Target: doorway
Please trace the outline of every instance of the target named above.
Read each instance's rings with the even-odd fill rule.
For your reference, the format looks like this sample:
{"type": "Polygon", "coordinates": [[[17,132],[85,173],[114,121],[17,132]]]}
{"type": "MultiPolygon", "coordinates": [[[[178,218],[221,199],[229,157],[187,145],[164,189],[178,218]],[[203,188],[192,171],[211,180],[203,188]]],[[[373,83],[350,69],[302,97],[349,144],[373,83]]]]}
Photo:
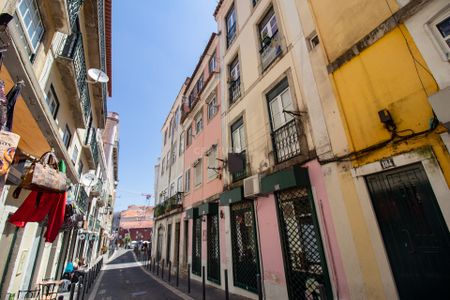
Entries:
{"type": "Polygon", "coordinates": [[[405,299],[450,299],[450,241],[448,228],[445,222],[437,201],[422,165],[416,164],[368,176],[366,180],[374,209],[389,260],[400,298],[405,299]]]}

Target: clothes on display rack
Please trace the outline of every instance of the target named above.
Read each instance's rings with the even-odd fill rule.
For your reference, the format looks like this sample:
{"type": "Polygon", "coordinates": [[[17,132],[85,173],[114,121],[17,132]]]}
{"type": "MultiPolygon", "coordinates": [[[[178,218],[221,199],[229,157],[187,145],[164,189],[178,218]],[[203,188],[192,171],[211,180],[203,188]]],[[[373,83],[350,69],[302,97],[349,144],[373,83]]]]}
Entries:
{"type": "Polygon", "coordinates": [[[40,192],[32,191],[25,200],[24,202],[13,215],[9,218],[9,222],[19,227],[24,227],[27,222],[41,222],[48,216],[47,229],[45,236],[46,242],[52,243],[57,236],[63,224],[64,220],[66,204],[66,192],[62,193],[40,192]]]}

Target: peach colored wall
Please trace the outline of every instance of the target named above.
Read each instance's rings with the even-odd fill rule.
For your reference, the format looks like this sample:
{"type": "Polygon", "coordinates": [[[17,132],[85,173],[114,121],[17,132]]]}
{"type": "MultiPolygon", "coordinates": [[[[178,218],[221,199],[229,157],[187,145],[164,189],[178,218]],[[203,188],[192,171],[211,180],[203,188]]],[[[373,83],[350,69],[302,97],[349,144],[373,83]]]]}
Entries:
{"type": "Polygon", "coordinates": [[[261,253],[260,261],[264,269],[264,281],[269,281],[278,285],[286,285],[286,281],[284,273],[284,268],[278,221],[274,194],[271,194],[265,197],[258,197],[255,203],[255,212],[257,215],[258,221],[260,253],[261,253]]]}
{"type": "MultiPolygon", "coordinates": [[[[197,135],[193,137],[192,144],[185,149],[184,158],[184,166],[185,172],[189,167],[191,170],[191,185],[189,193],[185,194],[184,203],[185,207],[190,207],[197,203],[202,201],[209,197],[222,192],[223,188],[223,184],[222,179],[208,179],[208,157],[204,154],[213,144],[217,144],[217,157],[221,159],[222,152],[221,129],[220,110],[209,122],[207,119],[207,108],[204,101],[200,101],[196,106],[202,106],[203,124],[203,130],[197,135]],[[202,179],[202,184],[197,187],[194,186],[195,176],[192,166],[193,162],[199,158],[202,158],[202,166],[203,170],[202,179]]],[[[219,86],[216,90],[217,90],[216,96],[219,107],[221,103],[219,86]]],[[[192,125],[194,127],[194,120],[192,125]]],[[[219,167],[221,164],[219,161],[219,167]]]]}
{"type": "Polygon", "coordinates": [[[340,251],[337,241],[335,229],[333,224],[328,195],[327,194],[321,167],[317,160],[315,160],[303,165],[307,167],[311,184],[315,192],[314,198],[316,211],[319,220],[322,220],[321,225],[321,230],[322,240],[328,260],[327,262],[330,279],[339,296],[340,299],[350,299],[350,295],[346,275],[344,269],[340,251]]]}

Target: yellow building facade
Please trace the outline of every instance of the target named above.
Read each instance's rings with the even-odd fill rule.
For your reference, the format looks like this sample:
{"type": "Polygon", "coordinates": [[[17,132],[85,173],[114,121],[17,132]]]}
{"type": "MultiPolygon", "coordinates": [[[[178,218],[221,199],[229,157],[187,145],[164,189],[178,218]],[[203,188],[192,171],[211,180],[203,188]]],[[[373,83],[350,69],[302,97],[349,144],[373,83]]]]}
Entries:
{"type": "Polygon", "coordinates": [[[335,197],[332,203],[333,217],[341,252],[351,254],[342,258],[349,289],[349,299],[389,299],[449,295],[449,289],[438,285],[448,281],[448,273],[442,265],[448,266],[448,230],[450,223],[450,156],[444,137],[448,131],[430,103],[430,98],[447,90],[437,81],[445,82],[447,72],[436,72],[436,67],[430,68],[429,63],[448,68],[448,61],[429,61],[430,55],[424,52],[417,33],[411,34],[409,28],[416,28],[411,20],[424,14],[443,16],[435,22],[430,16],[431,31],[449,23],[448,12],[450,6],[442,1],[341,1],[320,0],[316,1],[296,1],[303,28],[314,26],[320,41],[320,56],[318,64],[316,54],[310,53],[311,61],[316,62],[313,67],[327,121],[327,127],[333,146],[337,146],[336,137],[345,142],[344,148],[334,147],[334,158],[321,160],[327,183],[327,192],[335,197]],[[334,99],[337,103],[339,116],[328,110],[327,104],[334,99]],[[320,60],[325,63],[329,75],[326,79],[321,72],[325,66],[320,64],[320,60]],[[343,131],[331,124],[340,119],[343,131]],[[331,84],[332,94],[328,90],[327,83],[331,84]]]}

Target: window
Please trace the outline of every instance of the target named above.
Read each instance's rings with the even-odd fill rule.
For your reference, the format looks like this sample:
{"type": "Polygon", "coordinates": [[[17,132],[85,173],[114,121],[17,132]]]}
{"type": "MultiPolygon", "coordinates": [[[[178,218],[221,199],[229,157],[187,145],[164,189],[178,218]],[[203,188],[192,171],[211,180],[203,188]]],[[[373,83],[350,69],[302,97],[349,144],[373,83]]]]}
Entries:
{"type": "Polygon", "coordinates": [[[260,53],[261,58],[262,70],[264,70],[282,53],[281,47],[281,43],[278,32],[278,27],[276,17],[273,8],[271,8],[263,19],[259,25],[260,45],[261,46],[260,53]]]}
{"type": "Polygon", "coordinates": [[[172,147],[172,164],[174,164],[176,160],[177,154],[177,144],[175,141],[172,147]]]}
{"type": "Polygon", "coordinates": [[[84,165],[81,159],[80,159],[78,163],[78,172],[79,176],[81,176],[83,171],[84,165]]]}
{"type": "Polygon", "coordinates": [[[166,145],[167,137],[167,130],[165,130],[164,135],[164,145],[166,145]]]}
{"type": "Polygon", "coordinates": [[[68,126],[67,124],[65,127],[65,130],[63,134],[63,142],[67,149],[69,147],[72,135],[69,127],[68,126]]]}
{"type": "Polygon", "coordinates": [[[192,125],[190,125],[186,132],[186,147],[188,147],[192,142],[192,125]]]}
{"type": "Polygon", "coordinates": [[[193,165],[194,169],[194,185],[197,186],[201,184],[202,182],[202,161],[203,160],[199,159],[195,161],[193,165]]]}
{"type": "Polygon", "coordinates": [[[18,6],[18,10],[21,24],[25,33],[26,38],[27,42],[31,50],[35,54],[43,35],[44,29],[38,7],[35,0],[19,0],[18,6]]]}
{"type": "Polygon", "coordinates": [[[188,169],[185,173],[185,184],[184,189],[185,187],[185,192],[189,192],[190,190],[190,169],[188,169]]]}
{"type": "Polygon", "coordinates": [[[184,131],[180,136],[179,151],[179,155],[183,155],[182,154],[184,151],[184,131]]]}
{"type": "Polygon", "coordinates": [[[227,40],[227,47],[229,47],[234,40],[236,36],[236,14],[234,6],[232,6],[229,11],[226,17],[225,22],[226,20],[227,40]]]}
{"type": "Polygon", "coordinates": [[[217,71],[216,68],[216,52],[214,52],[211,57],[209,61],[209,72],[210,74],[216,71],[217,71]]]}
{"type": "Polygon", "coordinates": [[[196,86],[197,94],[198,94],[202,91],[204,83],[204,80],[203,73],[198,80],[196,84],[196,86]]]}
{"type": "Polygon", "coordinates": [[[212,145],[210,149],[207,153],[208,161],[208,169],[207,171],[208,175],[208,179],[212,179],[216,177],[217,177],[218,173],[217,170],[218,166],[217,155],[217,145],[212,145]]]}
{"type": "Polygon", "coordinates": [[[215,116],[218,111],[218,108],[216,95],[214,95],[208,103],[207,106],[207,112],[208,120],[210,120],[215,116]]]}
{"type": "Polygon", "coordinates": [[[259,26],[261,43],[263,47],[268,43],[266,42],[270,43],[271,39],[278,33],[278,27],[276,18],[274,12],[273,8],[271,8],[262,21],[259,26]]]}
{"type": "Polygon", "coordinates": [[[307,39],[307,46],[310,51],[312,50],[319,45],[320,41],[319,42],[319,38],[316,32],[314,31],[307,39]]]}
{"type": "Polygon", "coordinates": [[[177,180],[177,191],[179,192],[183,192],[183,177],[181,176],[179,176],[177,180]]]}
{"type": "Polygon", "coordinates": [[[243,119],[242,117],[232,125],[231,129],[232,149],[233,153],[239,153],[243,152],[246,148],[245,136],[244,129],[243,119]]]}
{"type": "Polygon", "coordinates": [[[203,111],[201,109],[200,112],[196,115],[195,120],[195,130],[197,136],[201,131],[203,128],[203,124],[202,115],[203,111]]]}
{"type": "Polygon", "coordinates": [[[79,150],[77,146],[78,145],[74,145],[71,159],[74,165],[75,165],[78,158],[79,150]]]}
{"type": "Polygon", "coordinates": [[[161,163],[161,175],[165,174],[164,173],[164,165],[165,159],[163,156],[161,163]]]}
{"type": "Polygon", "coordinates": [[[54,89],[53,85],[50,85],[50,88],[47,94],[46,98],[46,102],[53,118],[56,119],[57,114],[59,107],[59,102],[54,89]]]}
{"type": "Polygon", "coordinates": [[[240,68],[239,61],[238,57],[236,57],[229,66],[229,77],[230,79],[229,84],[229,88],[230,102],[231,104],[235,102],[240,96],[240,68]]]}
{"type": "Polygon", "coordinates": [[[450,13],[448,10],[446,13],[440,16],[433,21],[432,25],[431,25],[435,35],[439,42],[443,51],[444,51],[447,60],[450,60],[450,13]]]}
{"type": "Polygon", "coordinates": [[[267,95],[269,103],[269,107],[272,127],[273,131],[274,131],[281,127],[293,119],[293,116],[285,111],[294,111],[290,90],[288,84],[287,77],[271,91],[267,95]]]}
{"type": "Polygon", "coordinates": [[[175,112],[175,125],[179,125],[180,121],[180,118],[181,108],[179,107],[178,106],[175,112]]]}
{"type": "Polygon", "coordinates": [[[170,192],[169,197],[173,197],[171,196],[175,195],[175,183],[173,183],[175,182],[171,183],[170,188],[170,192]]]}
{"type": "Polygon", "coordinates": [[[252,0],[253,6],[255,6],[259,1],[260,0],[252,0]]]}

